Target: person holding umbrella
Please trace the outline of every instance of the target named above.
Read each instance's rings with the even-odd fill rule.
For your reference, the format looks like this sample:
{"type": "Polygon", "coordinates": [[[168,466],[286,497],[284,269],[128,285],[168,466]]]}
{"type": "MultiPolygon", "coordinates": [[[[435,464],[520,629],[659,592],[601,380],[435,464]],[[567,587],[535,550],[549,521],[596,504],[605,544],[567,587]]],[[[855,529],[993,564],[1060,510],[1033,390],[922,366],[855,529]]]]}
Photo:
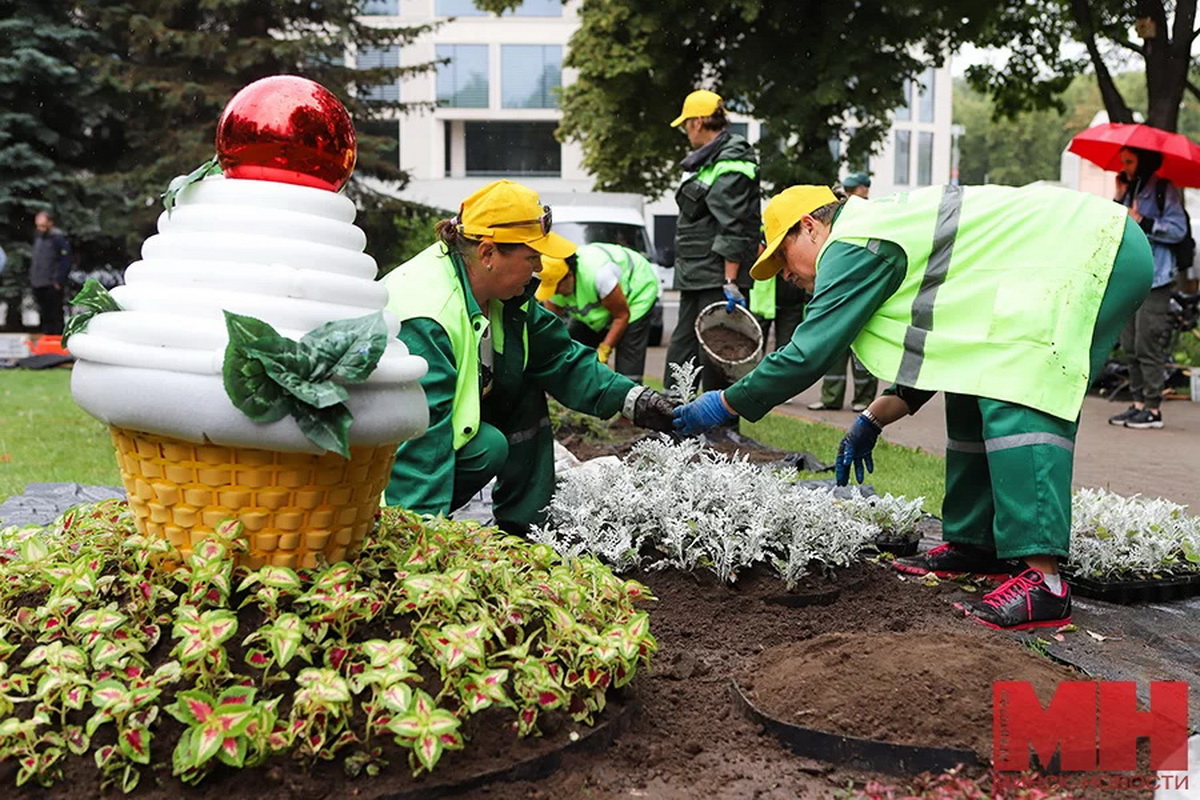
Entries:
{"type": "Polygon", "coordinates": [[[1171,246],[1183,240],[1188,233],[1189,221],[1183,206],[1180,191],[1169,181],[1156,174],[1164,161],[1161,153],[1141,148],[1125,147],[1119,151],[1121,169],[1116,176],[1116,201],[1128,209],[1128,214],[1143,230],[1150,242],[1154,260],[1154,278],[1149,294],[1121,335],[1120,343],[1129,361],[1129,377],[1133,404],[1124,411],[1109,418],[1109,423],[1133,429],[1163,428],[1161,408],[1165,372],[1173,324],[1170,311],[1171,294],[1176,271],[1176,256],[1171,246]]]}
{"type": "Polygon", "coordinates": [[[924,188],[867,202],[853,197],[838,202],[827,187],[796,185],[774,197],[763,212],[768,245],[750,272],[757,281],[773,278],[780,270],[813,293],[808,313],[788,345],[764,358],[755,370],[724,391],[711,391],[674,410],[675,428],[688,435],[744,417],[755,421],[815,382],[849,345],[873,373],[896,383],[857,418],[839,447],[836,465],[840,485],[873,469],[872,450],[884,426],[916,411],[935,391],[945,391],[948,436],[942,546],[895,564],[902,571],[948,575],[971,573],[1004,579],[998,588],[962,608],[974,619],[990,627],[1015,630],[1066,624],[1071,614],[1070,590],[1058,573],[1057,559],[1068,555],[1073,449],[1080,408],[1091,378],[1102,366],[1117,335],[1149,291],[1154,263],[1145,235],[1123,209],[1100,198],[1056,187],[945,186],[924,188]]]}

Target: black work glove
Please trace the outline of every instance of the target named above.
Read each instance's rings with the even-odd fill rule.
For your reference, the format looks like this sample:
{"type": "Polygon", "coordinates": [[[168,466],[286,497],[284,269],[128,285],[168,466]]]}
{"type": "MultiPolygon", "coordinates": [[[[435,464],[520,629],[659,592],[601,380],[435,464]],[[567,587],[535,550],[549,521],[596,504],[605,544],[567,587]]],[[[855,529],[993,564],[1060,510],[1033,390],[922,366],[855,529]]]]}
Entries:
{"type": "Polygon", "coordinates": [[[661,432],[670,432],[674,430],[673,419],[674,407],[666,397],[644,386],[637,386],[630,390],[625,399],[622,414],[636,425],[640,427],[661,432]]]}

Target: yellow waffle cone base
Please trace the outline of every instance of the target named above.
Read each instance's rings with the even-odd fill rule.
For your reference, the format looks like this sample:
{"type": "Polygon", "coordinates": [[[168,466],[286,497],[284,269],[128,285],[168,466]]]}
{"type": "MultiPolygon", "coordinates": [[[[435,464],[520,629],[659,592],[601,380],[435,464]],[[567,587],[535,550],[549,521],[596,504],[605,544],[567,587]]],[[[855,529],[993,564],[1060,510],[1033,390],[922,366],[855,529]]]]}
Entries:
{"type": "Polygon", "coordinates": [[[393,461],[397,444],[352,448],[349,461],[336,454],[315,455],[203,444],[113,427],[112,433],[122,477],[138,530],[146,535],[166,538],[186,558],[196,542],[211,534],[222,521],[233,518],[242,522],[249,549],[238,561],[252,569],[267,564],[297,568],[316,568],[321,557],[331,563],[351,558],[372,527],[393,461]]]}

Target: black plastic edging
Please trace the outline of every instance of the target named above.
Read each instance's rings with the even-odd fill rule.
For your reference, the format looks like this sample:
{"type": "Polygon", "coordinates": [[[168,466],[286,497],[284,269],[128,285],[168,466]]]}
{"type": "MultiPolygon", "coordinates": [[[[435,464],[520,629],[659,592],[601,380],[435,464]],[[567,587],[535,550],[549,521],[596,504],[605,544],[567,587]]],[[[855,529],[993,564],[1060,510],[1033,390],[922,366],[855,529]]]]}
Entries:
{"type": "Polygon", "coordinates": [[[839,735],[787,723],[770,716],[756,707],[733,679],[731,683],[731,693],[734,704],[742,714],[765,729],[795,754],[855,769],[901,775],[916,774],[927,771],[943,771],[959,765],[979,765],[978,757],[972,750],[904,745],[839,735]]]}
{"type": "Polygon", "coordinates": [[[496,783],[540,780],[550,776],[560,768],[565,754],[577,752],[599,752],[609,747],[632,724],[636,703],[633,693],[629,693],[625,701],[619,704],[611,700],[605,709],[615,712],[597,725],[582,732],[576,741],[567,741],[563,746],[519,761],[508,766],[485,771],[451,783],[413,786],[397,792],[386,792],[373,796],[373,800],[421,800],[453,796],[496,783]]]}

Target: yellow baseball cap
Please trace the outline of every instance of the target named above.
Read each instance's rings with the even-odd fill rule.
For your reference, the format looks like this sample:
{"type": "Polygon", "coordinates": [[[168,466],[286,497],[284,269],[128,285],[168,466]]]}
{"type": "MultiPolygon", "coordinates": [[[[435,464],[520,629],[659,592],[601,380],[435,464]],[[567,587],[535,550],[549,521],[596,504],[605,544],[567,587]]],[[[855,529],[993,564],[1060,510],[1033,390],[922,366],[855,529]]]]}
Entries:
{"type": "Polygon", "coordinates": [[[541,258],[542,269],[538,274],[540,285],[535,294],[537,301],[547,301],[555,294],[559,282],[568,274],[569,268],[565,259],[551,257],[543,254],[541,258]]]}
{"type": "Polygon", "coordinates": [[[473,239],[490,238],[497,243],[525,244],[541,254],[559,258],[566,258],[575,252],[576,246],[565,238],[551,232],[552,216],[550,208],[542,204],[537,193],[530,188],[509,180],[498,180],[483,187],[464,200],[460,207],[458,230],[463,236],[473,239]]]}
{"type": "Polygon", "coordinates": [[[792,186],[773,197],[764,210],[763,215],[766,246],[750,270],[751,276],[757,280],[766,280],[775,276],[783,266],[774,255],[788,232],[802,217],[827,204],[836,202],[837,198],[829,187],[810,185],[792,186]]]}
{"type": "Polygon", "coordinates": [[[691,118],[712,116],[716,111],[723,99],[717,94],[708,90],[697,90],[690,93],[685,99],[680,115],[671,123],[671,127],[678,127],[687,119],[691,118]]]}

